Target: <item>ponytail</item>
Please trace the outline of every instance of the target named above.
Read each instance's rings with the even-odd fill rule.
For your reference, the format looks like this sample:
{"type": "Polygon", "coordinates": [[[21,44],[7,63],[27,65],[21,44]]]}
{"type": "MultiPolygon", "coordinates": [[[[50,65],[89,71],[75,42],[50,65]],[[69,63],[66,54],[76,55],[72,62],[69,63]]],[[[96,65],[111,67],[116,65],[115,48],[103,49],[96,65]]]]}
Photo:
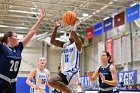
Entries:
{"type": "Polygon", "coordinates": [[[8,37],[12,37],[13,36],[13,32],[9,31],[5,33],[3,37],[0,37],[0,43],[2,43],[3,45],[3,43],[7,44],[7,41],[8,37]]]}
{"type": "Polygon", "coordinates": [[[3,43],[4,41],[4,37],[0,37],[0,43],[4,44],[3,43]]]}

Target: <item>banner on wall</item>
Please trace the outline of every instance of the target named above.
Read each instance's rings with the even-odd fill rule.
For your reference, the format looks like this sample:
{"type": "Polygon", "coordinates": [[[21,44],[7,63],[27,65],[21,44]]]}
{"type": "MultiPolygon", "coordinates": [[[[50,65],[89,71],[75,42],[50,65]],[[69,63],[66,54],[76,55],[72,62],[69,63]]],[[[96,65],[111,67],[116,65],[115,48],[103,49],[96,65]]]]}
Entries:
{"type": "Polygon", "coordinates": [[[136,5],[131,7],[127,9],[126,10],[126,16],[127,22],[131,22],[139,18],[140,18],[140,7],[139,9],[140,5],[138,4],[136,5]]]}
{"type": "Polygon", "coordinates": [[[90,86],[91,84],[91,82],[90,82],[88,77],[86,76],[82,76],[79,78],[79,82],[80,82],[82,86],[90,86]]]}
{"type": "Polygon", "coordinates": [[[134,36],[133,39],[133,61],[139,61],[140,59],[140,36],[138,35],[136,36],[134,36]]]}
{"type": "Polygon", "coordinates": [[[111,56],[111,60],[110,61],[114,60],[113,59],[113,40],[114,39],[110,38],[106,40],[106,51],[108,51],[109,52],[111,56]]]}
{"type": "Polygon", "coordinates": [[[94,25],[94,35],[95,37],[101,34],[102,34],[102,22],[100,22],[94,25]]]}
{"type": "Polygon", "coordinates": [[[122,60],[122,45],[121,38],[117,38],[119,39],[115,39],[113,42],[113,53],[114,59],[113,57],[115,64],[122,64],[123,63],[122,60]]]}
{"type": "Polygon", "coordinates": [[[125,12],[122,12],[114,16],[114,27],[117,27],[124,24],[125,22],[125,12]]]}
{"type": "Polygon", "coordinates": [[[86,30],[86,37],[85,35],[86,40],[93,38],[93,27],[88,27],[86,30]]]}
{"type": "Polygon", "coordinates": [[[130,41],[131,43],[130,38],[130,36],[129,35],[127,36],[123,36],[122,39],[122,60],[124,63],[131,62],[131,46],[130,41]]]}
{"type": "Polygon", "coordinates": [[[113,19],[112,17],[110,18],[109,18],[103,21],[104,27],[104,32],[105,32],[112,29],[113,27],[113,21],[112,23],[113,19]]]}
{"type": "Polygon", "coordinates": [[[134,70],[132,71],[118,72],[118,81],[119,83],[123,83],[125,85],[133,85],[137,83],[137,70],[134,70]]]}

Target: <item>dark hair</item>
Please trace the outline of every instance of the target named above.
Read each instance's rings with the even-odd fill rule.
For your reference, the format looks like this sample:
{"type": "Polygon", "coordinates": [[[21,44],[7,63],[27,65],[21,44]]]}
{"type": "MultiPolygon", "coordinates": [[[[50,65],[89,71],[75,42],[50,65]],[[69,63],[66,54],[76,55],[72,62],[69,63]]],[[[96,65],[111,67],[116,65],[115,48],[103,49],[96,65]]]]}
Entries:
{"type": "Polygon", "coordinates": [[[5,33],[3,37],[0,37],[0,42],[2,43],[6,43],[7,45],[7,41],[8,37],[12,37],[13,36],[13,32],[9,31],[6,33],[5,33]]]}
{"type": "Polygon", "coordinates": [[[0,37],[0,43],[3,43],[4,39],[3,37],[0,37]]]}
{"type": "Polygon", "coordinates": [[[109,61],[111,60],[111,56],[109,52],[105,51],[102,52],[106,53],[107,57],[109,57],[108,62],[108,63],[112,63],[109,61]]]}

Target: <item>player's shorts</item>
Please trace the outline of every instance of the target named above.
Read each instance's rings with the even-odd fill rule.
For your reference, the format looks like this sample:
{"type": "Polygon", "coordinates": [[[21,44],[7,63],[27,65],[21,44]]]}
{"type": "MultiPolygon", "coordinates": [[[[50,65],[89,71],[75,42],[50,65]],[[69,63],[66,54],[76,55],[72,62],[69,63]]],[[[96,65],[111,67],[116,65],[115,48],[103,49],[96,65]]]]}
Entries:
{"type": "Polygon", "coordinates": [[[68,83],[74,84],[78,83],[79,75],[79,69],[75,68],[74,69],[66,71],[65,71],[62,73],[57,74],[61,77],[63,83],[67,85],[70,84],[68,83]]]}
{"type": "Polygon", "coordinates": [[[11,93],[16,93],[16,82],[10,83],[0,78],[0,93],[8,93],[6,92],[11,93]]]}
{"type": "Polygon", "coordinates": [[[105,91],[100,90],[98,93],[114,93],[113,90],[105,91]]]}
{"type": "Polygon", "coordinates": [[[70,84],[69,83],[66,77],[68,77],[62,73],[58,73],[58,74],[61,78],[63,83],[66,85],[70,84]]]}
{"type": "Polygon", "coordinates": [[[46,93],[44,89],[44,91],[37,90],[34,90],[34,93],[46,93]]]}

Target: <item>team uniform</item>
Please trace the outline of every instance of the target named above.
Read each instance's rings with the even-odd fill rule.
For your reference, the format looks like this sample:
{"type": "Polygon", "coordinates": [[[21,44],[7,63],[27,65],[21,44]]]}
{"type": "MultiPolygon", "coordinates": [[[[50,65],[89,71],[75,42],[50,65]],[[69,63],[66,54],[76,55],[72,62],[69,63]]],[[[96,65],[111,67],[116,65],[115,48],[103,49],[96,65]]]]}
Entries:
{"type": "Polygon", "coordinates": [[[35,78],[35,84],[39,86],[41,89],[44,89],[42,90],[34,90],[34,93],[44,93],[45,91],[47,80],[47,76],[49,71],[46,69],[45,69],[42,71],[38,69],[37,70],[35,78]]]}
{"type": "Polygon", "coordinates": [[[59,75],[62,79],[62,82],[66,84],[67,85],[73,85],[78,84],[79,76],[79,53],[80,53],[77,48],[75,42],[71,44],[67,44],[67,43],[63,45],[63,47],[61,57],[62,72],[63,73],[59,73],[59,75]]]}
{"type": "MultiPolygon", "coordinates": [[[[99,77],[99,93],[113,93],[113,91],[115,87],[108,84],[102,82],[100,75],[99,77]]],[[[110,64],[108,64],[104,69],[101,65],[98,70],[99,76],[100,74],[101,72],[105,77],[106,80],[112,80],[112,76],[110,70],[110,64]]]]}
{"type": "Polygon", "coordinates": [[[19,69],[21,62],[22,57],[21,54],[23,49],[23,45],[22,42],[19,42],[18,46],[14,47],[15,48],[10,48],[6,45],[0,43],[0,93],[4,92],[5,93],[16,93],[16,79],[19,69]]]}

